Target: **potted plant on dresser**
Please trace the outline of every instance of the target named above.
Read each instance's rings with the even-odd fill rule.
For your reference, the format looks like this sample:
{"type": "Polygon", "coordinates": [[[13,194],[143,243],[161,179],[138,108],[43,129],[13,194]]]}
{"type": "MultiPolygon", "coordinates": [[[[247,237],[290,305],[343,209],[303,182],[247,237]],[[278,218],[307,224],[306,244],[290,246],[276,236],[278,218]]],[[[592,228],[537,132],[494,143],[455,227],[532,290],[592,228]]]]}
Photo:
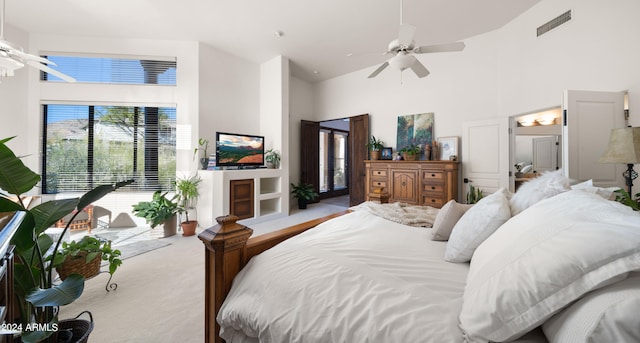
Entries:
{"type": "Polygon", "coordinates": [[[298,209],[306,209],[308,202],[314,200],[318,195],[312,184],[302,183],[296,184],[291,183],[291,192],[294,198],[298,199],[298,209]]]}
{"type": "Polygon", "coordinates": [[[195,211],[196,206],[199,195],[198,187],[202,180],[200,176],[196,174],[193,175],[176,179],[176,193],[178,196],[180,212],[185,214],[185,221],[181,222],[181,227],[183,232],[183,236],[190,236],[195,235],[196,229],[198,222],[197,220],[189,220],[189,211],[195,211]]]}
{"type": "Polygon", "coordinates": [[[416,160],[421,151],[420,147],[414,144],[413,144],[403,147],[400,151],[404,160],[408,160],[411,161],[416,160]]]}
{"type": "MultiPolygon", "coordinates": [[[[13,290],[20,318],[18,323],[22,329],[20,340],[24,342],[73,342],[86,341],[93,328],[93,320],[89,322],[79,318],[58,320],[59,307],[73,302],[83,294],[85,278],[78,274],[71,274],[60,283],[55,278],[55,266],[49,261],[55,261],[62,252],[60,248],[65,235],[73,219],[86,207],[111,192],[134,181],[130,180],[97,187],[79,197],[53,200],[44,202],[32,208],[25,202],[25,193],[30,192],[41,180],[40,176],[29,169],[7,146],[8,139],[0,140],[0,187],[4,192],[0,193],[0,212],[24,212],[24,218],[11,241],[15,248],[14,277],[13,290]],[[74,214],[55,241],[45,230],[70,213],[74,214]]],[[[13,312],[6,315],[13,321],[13,312]]]]}
{"type": "Polygon", "coordinates": [[[153,194],[151,201],[142,201],[137,204],[133,205],[132,213],[138,217],[144,218],[149,225],[153,228],[162,224],[164,231],[164,237],[168,237],[176,234],[177,228],[177,214],[180,210],[177,200],[178,196],[176,193],[171,199],[167,198],[167,192],[158,191],[153,194]]]}
{"type": "Polygon", "coordinates": [[[376,139],[376,137],[372,135],[372,136],[367,144],[367,146],[370,150],[370,154],[371,160],[378,160],[380,159],[381,151],[384,146],[384,144],[382,140],[376,139]]]}

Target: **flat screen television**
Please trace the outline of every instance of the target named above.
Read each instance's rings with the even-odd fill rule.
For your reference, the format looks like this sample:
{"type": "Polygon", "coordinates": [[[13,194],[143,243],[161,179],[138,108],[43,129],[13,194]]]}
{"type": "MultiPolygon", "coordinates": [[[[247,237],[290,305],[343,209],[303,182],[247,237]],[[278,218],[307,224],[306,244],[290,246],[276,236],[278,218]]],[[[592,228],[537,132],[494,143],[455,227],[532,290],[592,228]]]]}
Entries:
{"type": "Polygon", "coordinates": [[[241,168],[246,167],[256,167],[264,165],[264,136],[218,132],[216,134],[216,166],[221,167],[225,167],[232,166],[241,168]]]}

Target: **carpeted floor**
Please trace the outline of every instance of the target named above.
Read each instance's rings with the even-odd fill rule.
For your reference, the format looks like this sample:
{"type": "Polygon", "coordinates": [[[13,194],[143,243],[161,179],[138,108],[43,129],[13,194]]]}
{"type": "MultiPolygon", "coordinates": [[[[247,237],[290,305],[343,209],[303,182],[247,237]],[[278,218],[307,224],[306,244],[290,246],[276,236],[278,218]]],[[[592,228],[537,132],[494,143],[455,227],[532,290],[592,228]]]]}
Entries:
{"type": "MultiPolygon", "coordinates": [[[[60,319],[71,318],[86,310],[93,314],[95,325],[88,342],[204,342],[204,246],[197,236],[183,237],[180,232],[174,236],[155,240],[164,246],[131,256],[125,260],[112,279],[118,286],[115,291],[108,292],[104,289],[109,276],[106,272],[86,281],[83,295],[73,303],[61,308],[60,319]]],[[[306,210],[292,210],[289,217],[254,225],[254,235],[261,234],[296,224],[346,209],[348,201],[335,199],[310,205],[306,210]]],[[[145,228],[134,229],[120,229],[112,235],[116,230],[96,230],[95,235],[110,235],[114,245],[123,252],[126,245],[147,244],[149,232],[144,233],[145,228]]],[[[204,229],[198,227],[198,234],[204,229]]]]}

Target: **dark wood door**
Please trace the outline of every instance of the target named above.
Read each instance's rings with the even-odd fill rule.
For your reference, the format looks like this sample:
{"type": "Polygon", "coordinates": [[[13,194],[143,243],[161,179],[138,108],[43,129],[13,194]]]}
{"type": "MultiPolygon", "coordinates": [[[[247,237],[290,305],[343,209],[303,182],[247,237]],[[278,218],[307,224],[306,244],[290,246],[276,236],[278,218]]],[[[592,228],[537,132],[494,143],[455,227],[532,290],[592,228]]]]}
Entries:
{"type": "MultiPolygon", "coordinates": [[[[300,139],[301,143],[301,156],[300,160],[301,166],[300,182],[307,183],[313,185],[316,192],[319,193],[319,141],[320,123],[318,122],[302,120],[301,123],[300,139]]],[[[320,201],[317,198],[314,202],[320,201]]]]}
{"type": "Polygon", "coordinates": [[[349,145],[349,166],[348,164],[349,176],[350,204],[352,206],[362,203],[365,199],[365,191],[366,187],[365,182],[366,171],[364,162],[368,157],[368,150],[366,145],[368,141],[369,133],[369,118],[368,114],[359,115],[350,118],[349,145]]]}

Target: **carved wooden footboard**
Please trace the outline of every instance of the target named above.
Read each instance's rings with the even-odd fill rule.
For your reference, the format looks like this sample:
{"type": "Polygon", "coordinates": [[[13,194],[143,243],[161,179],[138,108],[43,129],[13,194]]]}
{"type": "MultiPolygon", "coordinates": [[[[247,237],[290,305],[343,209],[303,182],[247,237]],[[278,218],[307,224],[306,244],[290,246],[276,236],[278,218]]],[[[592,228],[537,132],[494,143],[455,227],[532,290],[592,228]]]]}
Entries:
{"type": "Polygon", "coordinates": [[[206,248],[205,253],[205,342],[224,342],[219,336],[220,327],[216,321],[217,314],[231,287],[232,281],[237,274],[251,258],[287,239],[314,227],[323,222],[350,212],[350,210],[344,211],[255,237],[249,238],[254,230],[235,222],[239,219],[232,215],[215,218],[219,225],[207,229],[198,235],[199,239],[203,241],[206,248]]]}

